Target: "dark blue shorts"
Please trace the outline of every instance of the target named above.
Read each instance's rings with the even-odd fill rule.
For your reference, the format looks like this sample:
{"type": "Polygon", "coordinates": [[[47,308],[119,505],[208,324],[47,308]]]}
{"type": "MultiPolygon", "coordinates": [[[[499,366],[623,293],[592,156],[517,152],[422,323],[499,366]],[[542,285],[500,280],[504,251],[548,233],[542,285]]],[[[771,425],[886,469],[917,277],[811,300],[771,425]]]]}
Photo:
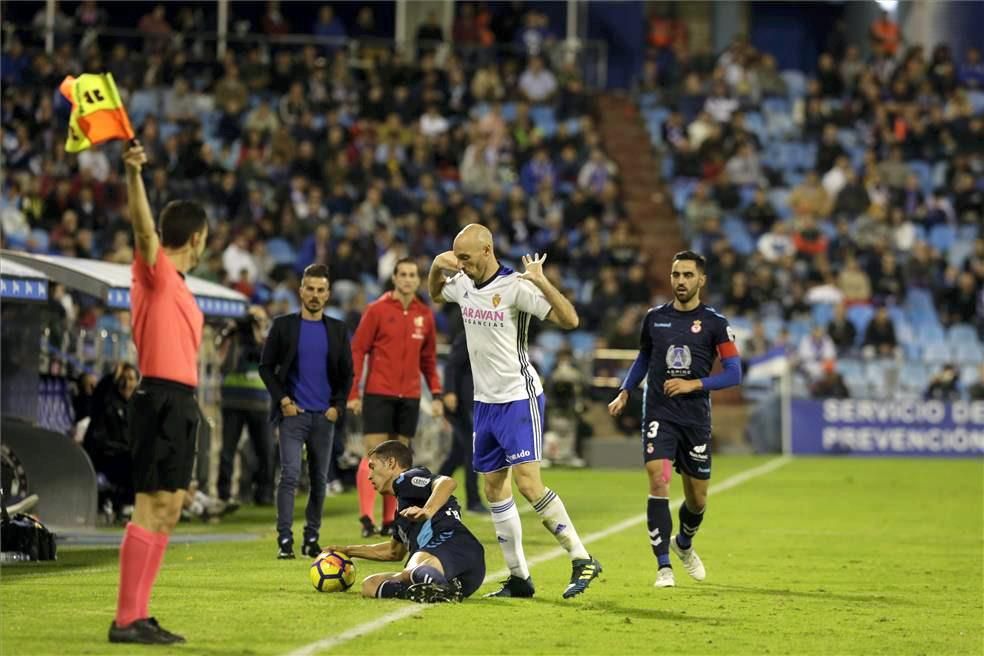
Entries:
{"type": "Polygon", "coordinates": [[[433,547],[424,547],[422,551],[438,558],[441,562],[445,577],[449,580],[457,578],[462,587],[462,595],[467,598],[480,588],[484,581],[486,570],[484,556],[484,548],[472,534],[456,532],[453,537],[433,547]]]}
{"type": "Polygon", "coordinates": [[[644,417],[642,428],[642,443],[645,462],[664,459],[672,461],[677,472],[686,474],[692,478],[707,480],[711,474],[711,434],[710,429],[673,423],[669,421],[657,420],[644,417]]]}

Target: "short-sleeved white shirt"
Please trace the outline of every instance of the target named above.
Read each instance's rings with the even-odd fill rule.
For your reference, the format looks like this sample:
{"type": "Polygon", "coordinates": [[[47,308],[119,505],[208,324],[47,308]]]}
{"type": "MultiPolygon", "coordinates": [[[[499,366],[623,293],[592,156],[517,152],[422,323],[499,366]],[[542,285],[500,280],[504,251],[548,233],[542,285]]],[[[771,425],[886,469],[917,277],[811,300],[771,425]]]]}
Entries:
{"type": "Polygon", "coordinates": [[[474,382],[474,399],[484,403],[509,403],[519,400],[534,399],[543,392],[539,376],[530,361],[527,344],[528,328],[532,315],[544,320],[552,308],[544,295],[531,283],[520,278],[518,273],[501,265],[495,276],[479,287],[462,272],[447,280],[442,292],[444,300],[459,304],[463,319],[474,382]]]}

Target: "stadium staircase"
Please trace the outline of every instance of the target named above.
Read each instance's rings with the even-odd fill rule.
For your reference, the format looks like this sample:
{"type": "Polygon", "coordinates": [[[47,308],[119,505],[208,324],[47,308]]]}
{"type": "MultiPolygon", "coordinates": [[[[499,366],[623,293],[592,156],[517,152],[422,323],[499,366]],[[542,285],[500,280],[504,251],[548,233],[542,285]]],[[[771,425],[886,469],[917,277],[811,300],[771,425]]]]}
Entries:
{"type": "Polygon", "coordinates": [[[653,150],[649,136],[637,106],[630,97],[624,94],[605,94],[599,99],[600,119],[599,129],[607,151],[618,166],[622,184],[622,193],[633,230],[640,238],[642,248],[647,258],[649,278],[655,292],[667,299],[670,295],[667,267],[674,253],[684,248],[684,243],[669,195],[665,192],[660,163],[653,150]]]}

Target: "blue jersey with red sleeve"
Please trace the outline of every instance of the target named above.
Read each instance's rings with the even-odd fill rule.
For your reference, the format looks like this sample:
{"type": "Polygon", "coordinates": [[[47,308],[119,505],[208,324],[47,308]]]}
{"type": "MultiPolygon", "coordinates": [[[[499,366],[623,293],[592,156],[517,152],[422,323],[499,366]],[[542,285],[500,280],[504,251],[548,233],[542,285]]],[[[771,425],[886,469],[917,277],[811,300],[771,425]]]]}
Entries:
{"type": "Polygon", "coordinates": [[[631,390],[646,376],[647,384],[644,405],[644,418],[704,428],[710,428],[710,391],[739,384],[741,380],[740,359],[733,332],[726,319],[712,308],[702,304],[690,311],[679,311],[671,302],[649,310],[643,322],[640,338],[640,352],[621,388],[631,390]],[[664,382],[673,378],[702,380],[703,389],[689,394],[668,397],[663,391],[664,382]],[[715,358],[720,358],[725,368],[724,372],[711,377],[711,372],[715,358]]]}

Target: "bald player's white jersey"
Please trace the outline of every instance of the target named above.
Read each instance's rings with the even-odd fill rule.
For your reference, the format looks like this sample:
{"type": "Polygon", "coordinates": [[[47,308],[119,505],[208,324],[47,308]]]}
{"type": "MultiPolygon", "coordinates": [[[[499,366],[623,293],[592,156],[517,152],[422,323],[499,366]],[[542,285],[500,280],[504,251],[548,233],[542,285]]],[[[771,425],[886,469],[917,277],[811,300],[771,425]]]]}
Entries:
{"type": "Polygon", "coordinates": [[[520,278],[518,273],[501,265],[495,276],[479,287],[465,273],[458,273],[447,281],[442,292],[444,300],[459,304],[463,319],[474,382],[474,399],[484,403],[508,403],[520,400],[534,399],[543,392],[539,376],[530,361],[527,346],[527,335],[531,315],[543,320],[551,310],[551,306],[543,294],[531,283],[520,278]]]}

